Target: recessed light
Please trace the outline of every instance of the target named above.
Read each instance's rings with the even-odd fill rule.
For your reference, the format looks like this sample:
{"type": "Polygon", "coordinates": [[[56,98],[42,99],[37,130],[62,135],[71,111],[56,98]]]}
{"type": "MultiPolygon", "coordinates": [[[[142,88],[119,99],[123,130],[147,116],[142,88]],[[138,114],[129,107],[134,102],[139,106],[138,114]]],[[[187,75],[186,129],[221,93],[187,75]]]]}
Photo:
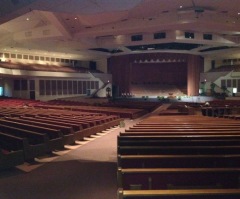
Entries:
{"type": "Polygon", "coordinates": [[[76,17],[73,19],[77,20],[77,17],[76,17]]]}
{"type": "Polygon", "coordinates": [[[28,21],[31,19],[27,18],[25,19],[28,21]]]}
{"type": "Polygon", "coordinates": [[[181,4],[180,8],[184,7],[182,6],[181,4]]]}
{"type": "Polygon", "coordinates": [[[240,12],[238,12],[238,15],[240,15],[240,12]]]}

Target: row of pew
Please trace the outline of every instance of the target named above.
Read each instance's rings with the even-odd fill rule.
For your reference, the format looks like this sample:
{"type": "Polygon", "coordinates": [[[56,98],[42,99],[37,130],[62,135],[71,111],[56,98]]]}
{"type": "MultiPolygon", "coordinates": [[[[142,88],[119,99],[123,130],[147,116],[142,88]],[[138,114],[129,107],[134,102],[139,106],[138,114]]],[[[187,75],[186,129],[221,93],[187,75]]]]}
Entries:
{"type": "Polygon", "coordinates": [[[67,105],[51,105],[45,104],[35,105],[36,108],[49,109],[60,109],[76,111],[85,111],[94,113],[98,113],[110,115],[117,115],[122,118],[129,118],[134,119],[144,115],[144,114],[148,113],[147,111],[143,109],[129,108],[110,107],[101,107],[88,105],[74,106],[69,106],[67,101],[64,103],[67,105]]]}
{"type": "Polygon", "coordinates": [[[217,199],[240,199],[240,123],[236,120],[231,120],[223,118],[206,117],[199,115],[189,116],[154,116],[147,118],[130,128],[119,134],[118,139],[118,199],[217,199]]]}
{"type": "Polygon", "coordinates": [[[34,158],[48,154],[54,151],[64,149],[64,145],[73,145],[78,140],[82,140],[87,137],[112,127],[118,125],[122,119],[117,116],[113,115],[97,114],[85,112],[54,110],[50,110],[30,108],[0,108],[0,169],[18,165],[23,163],[25,161],[32,161],[34,158]]]}
{"type": "Polygon", "coordinates": [[[238,100],[215,100],[213,101],[207,102],[207,105],[202,106],[201,111],[202,109],[202,114],[203,116],[218,117],[222,117],[226,115],[239,115],[240,113],[240,101],[238,100]]]}

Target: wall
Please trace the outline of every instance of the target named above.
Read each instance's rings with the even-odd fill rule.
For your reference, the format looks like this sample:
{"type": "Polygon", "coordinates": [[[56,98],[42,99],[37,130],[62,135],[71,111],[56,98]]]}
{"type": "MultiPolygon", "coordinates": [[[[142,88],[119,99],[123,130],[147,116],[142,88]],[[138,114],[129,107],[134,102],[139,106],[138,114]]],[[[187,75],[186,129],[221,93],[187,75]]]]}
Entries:
{"type": "MultiPolygon", "coordinates": [[[[85,96],[88,94],[87,91],[88,89],[93,93],[96,89],[101,87],[104,83],[100,78],[95,78],[92,74],[88,73],[71,73],[49,72],[26,71],[21,70],[9,70],[6,72],[13,74],[6,77],[4,77],[2,81],[3,81],[4,93],[5,96],[30,99],[30,91],[29,82],[30,80],[34,80],[35,84],[34,89],[31,89],[31,91],[35,91],[35,99],[45,101],[54,99],[59,98],[63,98],[79,96],[85,96]],[[81,93],[74,92],[74,88],[79,89],[77,88],[72,86],[71,92],[67,91],[67,93],[63,94],[51,94],[54,92],[50,91],[50,93],[40,94],[39,85],[39,81],[43,79],[46,84],[46,80],[51,80],[49,81],[56,80],[66,80],[72,82],[77,82],[77,86],[78,88],[78,83],[79,81],[84,82],[90,82],[90,84],[85,84],[90,86],[88,87],[86,85],[85,92],[81,93]],[[23,89],[21,88],[16,90],[14,87],[14,81],[17,82],[16,80],[23,80],[27,81],[27,89],[23,89]],[[94,83],[92,87],[91,82],[95,82],[94,83]]],[[[106,93],[102,93],[105,96],[101,96],[101,93],[97,95],[100,97],[106,97],[106,93]]],[[[108,74],[107,75],[108,77],[112,77],[108,74]]]]}
{"type": "Polygon", "coordinates": [[[103,72],[103,73],[107,73],[107,59],[106,58],[102,59],[96,60],[97,68],[99,70],[103,72]]]}

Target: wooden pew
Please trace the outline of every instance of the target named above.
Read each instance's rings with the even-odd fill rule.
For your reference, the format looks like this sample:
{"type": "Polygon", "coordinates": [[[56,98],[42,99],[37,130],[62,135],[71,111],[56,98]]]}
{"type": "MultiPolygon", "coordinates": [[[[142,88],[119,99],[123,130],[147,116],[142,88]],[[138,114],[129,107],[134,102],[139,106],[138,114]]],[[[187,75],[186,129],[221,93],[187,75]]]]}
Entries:
{"type": "Polygon", "coordinates": [[[209,128],[170,128],[146,128],[136,127],[132,127],[124,131],[127,132],[213,132],[230,131],[239,131],[240,133],[240,128],[238,127],[227,127],[209,128]]]}
{"type": "Polygon", "coordinates": [[[0,123],[5,125],[12,126],[17,127],[15,128],[25,129],[36,132],[42,134],[46,134],[49,138],[48,146],[50,151],[52,151],[58,149],[63,149],[64,147],[63,134],[58,130],[42,127],[31,125],[26,124],[17,122],[9,121],[8,121],[4,119],[0,119],[0,123]]]}
{"type": "Polygon", "coordinates": [[[226,168],[231,167],[237,167],[239,166],[240,158],[240,154],[232,155],[224,155],[221,154],[217,155],[118,155],[118,167],[125,168],[209,168],[222,167],[226,168]]]}
{"type": "Polygon", "coordinates": [[[118,192],[118,199],[239,199],[240,197],[240,189],[194,189],[188,190],[190,189],[182,190],[184,189],[164,190],[125,190],[119,189],[118,192]]]}
{"type": "Polygon", "coordinates": [[[221,139],[220,140],[216,139],[212,140],[204,139],[193,140],[195,139],[179,140],[163,140],[159,139],[159,141],[157,138],[153,139],[137,140],[133,139],[129,140],[125,139],[125,140],[119,137],[118,138],[118,146],[162,146],[229,146],[231,145],[236,146],[240,146],[240,140],[232,139],[225,140],[221,139]]]}
{"type": "Polygon", "coordinates": [[[87,137],[96,133],[97,133],[94,128],[90,127],[90,124],[86,122],[76,121],[70,120],[65,118],[57,117],[49,117],[37,116],[37,118],[49,118],[49,120],[61,122],[80,125],[83,127],[81,131],[75,132],[74,137],[75,140],[81,140],[85,137],[87,137]]]}
{"type": "Polygon", "coordinates": [[[118,134],[120,135],[118,139],[125,140],[141,140],[143,141],[147,139],[151,139],[156,140],[154,139],[165,140],[200,140],[204,139],[213,140],[225,140],[240,139],[240,135],[236,134],[227,133],[225,134],[221,134],[205,135],[193,134],[189,136],[189,133],[185,134],[178,135],[174,135],[153,133],[132,133],[128,132],[130,133],[122,133],[118,134]],[[154,135],[151,135],[152,134],[154,135]]]}
{"type": "Polygon", "coordinates": [[[240,168],[128,168],[124,169],[118,168],[118,187],[125,190],[129,190],[134,189],[135,185],[138,185],[138,189],[146,190],[169,189],[181,189],[214,188],[238,188],[239,184],[240,168]]]}
{"type": "Polygon", "coordinates": [[[24,146],[26,146],[27,142],[27,140],[22,139],[18,137],[13,136],[0,132],[0,170],[12,167],[23,164],[24,162],[24,146]]]}
{"type": "Polygon", "coordinates": [[[55,121],[48,118],[40,118],[25,116],[21,116],[20,118],[27,120],[39,122],[48,124],[61,125],[72,128],[73,130],[73,132],[78,131],[82,129],[82,126],[81,125],[73,124],[68,123],[60,122],[55,121]]]}
{"type": "Polygon", "coordinates": [[[5,117],[5,119],[9,121],[13,121],[21,123],[28,124],[36,126],[49,128],[51,129],[60,130],[62,132],[64,141],[64,144],[74,144],[75,142],[73,133],[74,133],[72,128],[67,126],[51,124],[40,122],[35,121],[22,118],[17,118],[5,117]]]}
{"type": "Polygon", "coordinates": [[[205,136],[210,135],[217,135],[215,136],[222,135],[240,135],[240,129],[238,132],[237,130],[231,131],[232,130],[226,131],[228,130],[222,131],[193,131],[195,132],[190,131],[186,132],[182,131],[183,132],[178,132],[172,131],[174,132],[162,131],[135,131],[125,130],[125,132],[121,132],[120,135],[131,136],[165,136],[163,135],[168,136],[194,136],[194,135],[198,136],[205,135],[205,136]]]}
{"type": "MultiPolygon", "coordinates": [[[[6,125],[0,124],[0,131],[5,134],[10,135],[15,137],[15,139],[22,139],[22,141],[24,156],[25,160],[30,160],[34,158],[35,157],[43,155],[50,151],[48,149],[49,142],[49,138],[44,134],[42,134],[31,131],[24,129],[22,129],[6,125]]],[[[8,144],[10,145],[10,139],[12,138],[7,138],[7,137],[3,135],[2,136],[2,140],[8,140],[9,142],[8,144]]]]}
{"type": "Polygon", "coordinates": [[[179,154],[186,155],[195,155],[200,154],[204,155],[209,154],[239,154],[240,147],[239,145],[235,146],[228,146],[118,146],[118,154],[125,155],[138,155],[136,154],[143,155],[147,155],[147,154],[151,155],[155,155],[159,154],[164,155],[170,154],[175,155],[179,154]]]}

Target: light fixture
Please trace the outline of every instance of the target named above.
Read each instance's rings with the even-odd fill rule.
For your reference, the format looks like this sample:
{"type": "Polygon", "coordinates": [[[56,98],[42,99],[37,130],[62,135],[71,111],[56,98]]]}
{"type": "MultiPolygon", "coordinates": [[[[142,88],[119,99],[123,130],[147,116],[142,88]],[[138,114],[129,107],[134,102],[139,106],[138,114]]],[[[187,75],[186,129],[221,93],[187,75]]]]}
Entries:
{"type": "Polygon", "coordinates": [[[233,93],[236,94],[237,92],[237,88],[233,88],[233,93]]]}

